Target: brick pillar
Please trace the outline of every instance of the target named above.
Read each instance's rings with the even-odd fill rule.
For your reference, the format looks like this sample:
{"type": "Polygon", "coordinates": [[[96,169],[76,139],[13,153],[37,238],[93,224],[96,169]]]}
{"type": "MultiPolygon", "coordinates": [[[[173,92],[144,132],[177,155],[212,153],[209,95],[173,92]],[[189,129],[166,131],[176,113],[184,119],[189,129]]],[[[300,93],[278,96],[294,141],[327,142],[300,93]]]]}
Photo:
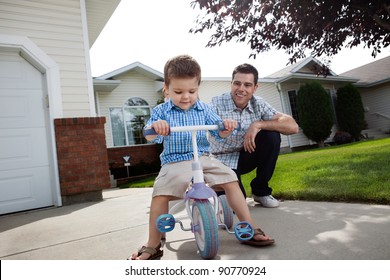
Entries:
{"type": "Polygon", "coordinates": [[[89,201],[98,201],[102,200],[102,189],[110,187],[109,168],[104,128],[105,117],[88,117],[83,118],[74,118],[54,119],[55,130],[61,194],[63,205],[73,204],[73,203],[89,201]]]}

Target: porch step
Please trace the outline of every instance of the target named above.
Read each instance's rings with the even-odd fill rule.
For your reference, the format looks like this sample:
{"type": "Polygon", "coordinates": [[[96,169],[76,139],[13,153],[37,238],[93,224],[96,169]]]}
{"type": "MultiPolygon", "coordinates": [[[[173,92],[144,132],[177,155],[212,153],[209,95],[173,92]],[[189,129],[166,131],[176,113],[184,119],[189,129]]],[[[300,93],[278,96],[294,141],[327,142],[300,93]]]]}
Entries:
{"type": "Polygon", "coordinates": [[[117,181],[118,180],[114,179],[114,175],[112,175],[110,170],[109,169],[109,174],[110,178],[111,188],[116,188],[117,186],[117,181]]]}

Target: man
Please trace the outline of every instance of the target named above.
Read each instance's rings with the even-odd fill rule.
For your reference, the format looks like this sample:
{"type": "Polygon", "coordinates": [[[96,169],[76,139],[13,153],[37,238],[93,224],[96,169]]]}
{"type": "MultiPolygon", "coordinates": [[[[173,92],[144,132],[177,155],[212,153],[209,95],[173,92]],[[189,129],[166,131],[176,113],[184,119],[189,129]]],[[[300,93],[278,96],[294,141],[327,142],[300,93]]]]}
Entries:
{"type": "Polygon", "coordinates": [[[261,98],[254,95],[258,87],[258,72],[256,68],[249,64],[242,64],[235,68],[232,75],[231,88],[231,92],[225,93],[219,96],[212,98],[211,104],[222,119],[232,119],[238,121],[241,125],[241,129],[229,137],[223,142],[217,142],[211,136],[210,141],[212,154],[235,171],[239,179],[240,188],[246,198],[246,193],[241,181],[241,175],[248,173],[257,168],[256,176],[251,182],[251,186],[253,199],[264,207],[278,207],[279,203],[272,195],[272,188],[267,184],[272,177],[280,150],[280,133],[288,135],[297,133],[299,128],[294,119],[290,116],[277,111],[261,98]]]}

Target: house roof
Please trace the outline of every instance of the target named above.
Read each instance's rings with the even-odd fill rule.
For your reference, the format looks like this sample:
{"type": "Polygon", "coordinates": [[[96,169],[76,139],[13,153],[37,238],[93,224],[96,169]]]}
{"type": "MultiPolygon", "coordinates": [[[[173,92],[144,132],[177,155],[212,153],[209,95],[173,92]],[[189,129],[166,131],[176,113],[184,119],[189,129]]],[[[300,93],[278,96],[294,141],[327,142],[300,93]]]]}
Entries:
{"type": "Polygon", "coordinates": [[[89,42],[91,48],[96,40],[106,24],[112,15],[119,4],[121,0],[86,0],[86,9],[88,30],[89,42]]]}
{"type": "Polygon", "coordinates": [[[155,80],[162,81],[163,79],[163,75],[162,73],[147,66],[139,62],[135,62],[133,63],[128,65],[108,73],[101,76],[95,78],[95,80],[106,80],[115,78],[115,77],[125,73],[129,71],[135,71],[148,77],[155,80]]]}
{"type": "Polygon", "coordinates": [[[121,81],[119,80],[98,80],[94,79],[93,82],[94,90],[97,91],[111,92],[117,87],[118,87],[121,81]]]}
{"type": "MultiPolygon", "coordinates": [[[[276,79],[284,77],[289,75],[293,73],[297,73],[314,74],[316,69],[321,69],[324,65],[319,61],[313,57],[309,56],[311,57],[309,57],[294,64],[288,66],[266,77],[267,78],[272,78],[276,79]]],[[[337,75],[332,71],[330,69],[328,75],[335,76],[337,75]]]]}
{"type": "Polygon", "coordinates": [[[342,75],[343,76],[336,75],[331,69],[327,69],[320,61],[311,56],[294,64],[288,66],[264,78],[264,81],[273,82],[279,83],[287,81],[292,81],[313,80],[327,81],[340,82],[356,82],[358,79],[353,78],[342,75]],[[322,74],[321,70],[322,71],[327,71],[326,75],[322,74]]]}
{"type": "Polygon", "coordinates": [[[342,75],[352,77],[359,79],[355,86],[365,87],[378,85],[390,81],[390,56],[386,57],[375,61],[353,69],[343,73],[342,75]]]}

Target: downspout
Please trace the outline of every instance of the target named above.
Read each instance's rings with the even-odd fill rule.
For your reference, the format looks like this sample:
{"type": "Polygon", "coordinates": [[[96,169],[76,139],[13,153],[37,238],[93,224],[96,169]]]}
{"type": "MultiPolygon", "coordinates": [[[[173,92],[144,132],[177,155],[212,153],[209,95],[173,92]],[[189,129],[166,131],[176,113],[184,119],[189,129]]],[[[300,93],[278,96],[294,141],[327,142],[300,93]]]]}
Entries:
{"type": "MultiPolygon", "coordinates": [[[[283,94],[281,90],[281,86],[280,82],[275,82],[275,86],[279,94],[280,100],[282,106],[282,110],[285,112],[286,112],[286,108],[285,103],[283,98],[283,94]]],[[[292,142],[291,137],[290,135],[286,135],[290,149],[292,148],[292,142]]]]}
{"type": "Polygon", "coordinates": [[[99,96],[99,92],[94,90],[94,96],[95,104],[94,104],[96,109],[95,109],[98,117],[99,116],[101,115],[100,103],[99,96]]]}

